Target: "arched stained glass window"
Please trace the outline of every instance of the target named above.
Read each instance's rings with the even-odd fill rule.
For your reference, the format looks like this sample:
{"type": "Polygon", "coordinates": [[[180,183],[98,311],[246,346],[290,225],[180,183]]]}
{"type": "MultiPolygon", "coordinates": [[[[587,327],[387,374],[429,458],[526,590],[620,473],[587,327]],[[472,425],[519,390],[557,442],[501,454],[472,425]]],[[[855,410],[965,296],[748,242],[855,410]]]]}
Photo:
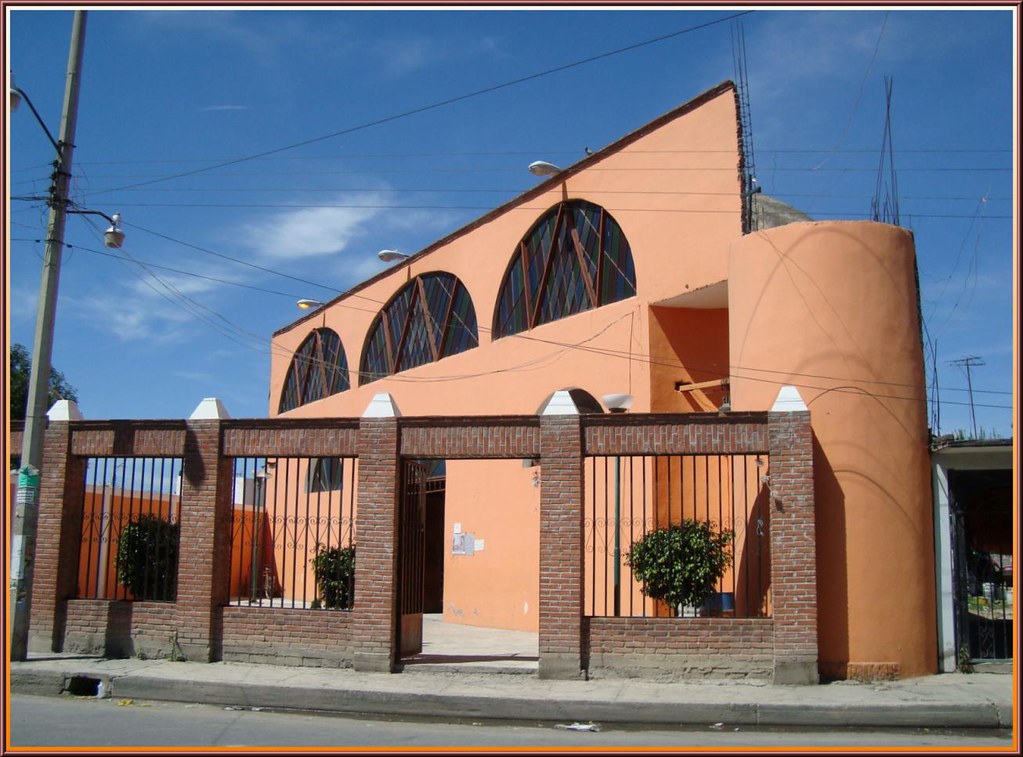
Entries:
{"type": "Polygon", "coordinates": [[[588,202],[576,200],[563,202],[546,213],[521,240],[500,288],[494,322],[494,339],[510,335],[568,316],[636,295],[635,271],[630,247],[617,222],[601,207],[588,202]]]}
{"type": "Polygon", "coordinates": [[[331,329],[320,328],[314,330],[303,342],[296,352],[289,367],[280,401],[279,412],[283,413],[300,406],[349,389],[350,385],[347,360],[339,335],[331,329]]]}
{"type": "Polygon", "coordinates": [[[360,365],[360,385],[479,346],[476,316],[471,299],[463,284],[453,274],[438,272],[418,276],[403,287],[380,311],[369,330],[360,365]]]}

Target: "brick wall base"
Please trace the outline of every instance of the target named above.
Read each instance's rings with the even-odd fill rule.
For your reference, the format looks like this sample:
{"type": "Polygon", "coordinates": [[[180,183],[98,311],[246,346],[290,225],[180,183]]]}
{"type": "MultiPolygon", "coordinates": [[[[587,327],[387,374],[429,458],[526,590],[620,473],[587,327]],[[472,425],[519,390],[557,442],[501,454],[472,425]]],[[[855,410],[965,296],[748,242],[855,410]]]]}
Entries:
{"type": "Polygon", "coordinates": [[[68,600],[67,605],[67,620],[62,651],[102,655],[109,658],[137,657],[147,659],[160,659],[181,657],[181,651],[178,647],[174,603],[166,603],[96,600],[68,600]]]}
{"type": "Polygon", "coordinates": [[[866,683],[897,680],[902,677],[899,663],[891,662],[857,663],[820,661],[820,676],[826,680],[851,680],[866,683]]]}
{"type": "Polygon", "coordinates": [[[353,652],[350,640],[352,614],[348,612],[231,606],[224,608],[223,621],[222,657],[224,661],[269,663],[283,665],[323,667],[351,667],[353,663],[353,652]]]}
{"type": "Polygon", "coordinates": [[[669,679],[716,678],[769,680],[773,674],[773,619],[663,618],[588,618],[585,625],[588,670],[591,677],[633,677],[669,679]]]}

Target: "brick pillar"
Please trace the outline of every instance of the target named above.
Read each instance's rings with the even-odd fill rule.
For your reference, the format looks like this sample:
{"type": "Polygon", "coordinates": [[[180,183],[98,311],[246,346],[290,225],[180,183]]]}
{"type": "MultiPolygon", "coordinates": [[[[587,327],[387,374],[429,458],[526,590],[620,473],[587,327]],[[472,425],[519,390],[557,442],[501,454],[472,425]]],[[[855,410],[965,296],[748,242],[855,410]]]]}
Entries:
{"type": "Polygon", "coordinates": [[[180,538],[176,608],[177,644],[175,651],[191,661],[210,662],[220,658],[222,638],[221,628],[223,607],[229,600],[229,584],[233,472],[230,458],[221,457],[221,420],[188,420],[186,424],[180,515],[180,538]]]}
{"type": "Polygon", "coordinates": [[[38,508],[37,535],[34,551],[26,544],[27,559],[33,560],[32,586],[28,649],[37,652],[62,651],[66,618],[67,599],[76,596],[85,482],[85,460],[71,455],[71,432],[69,423],[50,421],[45,436],[38,508]]]}
{"type": "Polygon", "coordinates": [[[549,415],[540,418],[541,474],[539,629],[539,677],[544,678],[579,678],[583,668],[582,645],[582,624],[584,591],[583,558],[584,550],[583,513],[584,492],[581,427],[579,415],[549,415]]]}
{"type": "Polygon", "coordinates": [[[393,672],[396,663],[398,498],[400,473],[398,421],[394,418],[371,417],[361,419],[358,437],[358,472],[357,551],[352,629],[353,667],[359,671],[393,672]]]}
{"type": "Polygon", "coordinates": [[[815,684],[819,681],[818,656],[816,549],[812,435],[809,413],[804,411],[769,412],[770,478],[771,508],[770,522],[774,636],[774,665],[773,684],[815,684]]]}

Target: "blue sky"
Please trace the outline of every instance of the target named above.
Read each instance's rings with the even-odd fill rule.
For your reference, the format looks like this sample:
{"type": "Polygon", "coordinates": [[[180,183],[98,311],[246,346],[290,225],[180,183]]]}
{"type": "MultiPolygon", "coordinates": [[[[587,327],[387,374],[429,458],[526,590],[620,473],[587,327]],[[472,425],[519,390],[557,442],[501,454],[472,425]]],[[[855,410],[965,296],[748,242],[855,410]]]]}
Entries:
{"type": "MultiPolygon", "coordinates": [[[[103,219],[69,216],[52,360],[76,389],[86,418],[186,418],[203,397],[220,397],[234,418],[267,415],[271,333],[298,318],[297,298],[327,299],[386,267],[375,256],[384,247],[414,253],[539,182],[525,167],[536,158],[568,165],[726,79],[733,79],[733,21],[726,21],[438,107],[433,105],[734,15],[739,5],[716,9],[428,10],[95,9],[89,13],[71,197],[83,207],[123,215],[128,240],[117,256],[102,246],[103,219]]],[[[879,176],[885,121],[885,75],[893,84],[891,125],[901,224],[915,231],[924,317],[940,388],[940,430],[972,428],[966,373],[949,362],[974,355],[984,362],[971,370],[976,427],[1005,436],[1012,432],[1013,326],[1014,11],[893,9],[758,10],[742,17],[757,176],[764,191],[820,219],[868,219],[879,176]]],[[[7,5],[8,66],[54,134],[59,126],[72,13],[7,5]]],[[[8,217],[9,339],[31,346],[47,213],[40,201],[12,199],[8,217]]],[[[9,118],[8,189],[13,198],[45,195],[53,149],[24,105],[9,118]]]]}

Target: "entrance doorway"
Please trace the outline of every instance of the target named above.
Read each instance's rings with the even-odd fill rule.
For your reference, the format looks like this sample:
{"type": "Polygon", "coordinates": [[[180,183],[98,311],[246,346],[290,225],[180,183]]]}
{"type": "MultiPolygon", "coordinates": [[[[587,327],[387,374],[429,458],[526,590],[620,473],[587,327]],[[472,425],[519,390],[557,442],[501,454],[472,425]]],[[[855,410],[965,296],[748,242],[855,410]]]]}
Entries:
{"type": "Polygon", "coordinates": [[[403,466],[404,479],[399,524],[399,592],[400,596],[399,663],[405,671],[443,667],[505,672],[535,672],[538,664],[538,640],[539,492],[539,469],[517,460],[408,460],[403,466]]]}

